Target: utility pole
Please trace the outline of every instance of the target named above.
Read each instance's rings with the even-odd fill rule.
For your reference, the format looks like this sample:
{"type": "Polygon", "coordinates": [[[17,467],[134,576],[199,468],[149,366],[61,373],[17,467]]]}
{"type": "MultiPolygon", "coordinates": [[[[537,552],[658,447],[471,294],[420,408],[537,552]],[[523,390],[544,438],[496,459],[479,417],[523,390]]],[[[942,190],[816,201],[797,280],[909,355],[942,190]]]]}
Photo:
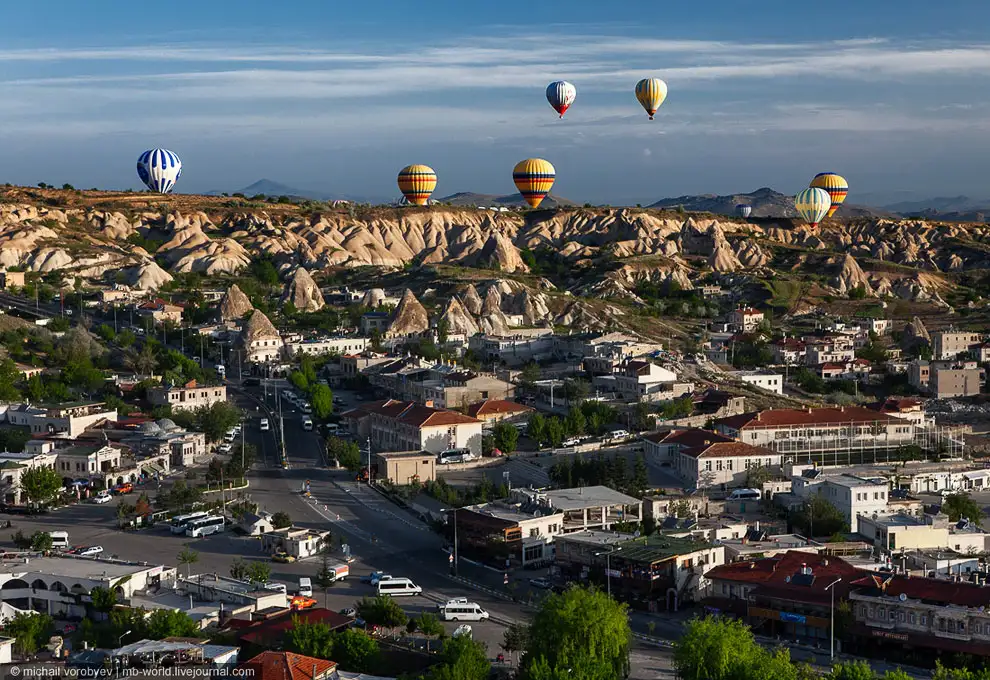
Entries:
{"type": "Polygon", "coordinates": [[[114,330],[116,334],[118,332],[117,313],[117,308],[116,303],[113,307],[114,317],[114,330]]]}
{"type": "Polygon", "coordinates": [[[367,471],[367,475],[368,485],[371,486],[372,478],[371,446],[370,434],[366,441],[367,445],[368,454],[367,471]]]}

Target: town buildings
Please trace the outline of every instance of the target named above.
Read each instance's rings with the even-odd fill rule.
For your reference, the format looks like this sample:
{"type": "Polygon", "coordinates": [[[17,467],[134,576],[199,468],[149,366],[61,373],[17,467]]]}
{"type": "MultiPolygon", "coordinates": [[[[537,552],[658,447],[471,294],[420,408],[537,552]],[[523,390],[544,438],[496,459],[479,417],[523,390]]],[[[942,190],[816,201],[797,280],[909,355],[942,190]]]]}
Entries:
{"type": "Polygon", "coordinates": [[[872,517],[888,514],[889,489],[890,483],[882,477],[862,477],[850,474],[829,474],[810,466],[794,466],[794,475],[792,479],[792,493],[800,499],[809,500],[814,494],[822,498],[840,511],[853,533],[858,532],[860,516],[872,517]]]}
{"type": "Polygon", "coordinates": [[[967,354],[977,349],[983,340],[982,335],[978,333],[966,331],[945,330],[932,332],[931,336],[932,358],[937,361],[952,360],[958,358],[960,354],[967,354]]]}
{"type": "Polygon", "coordinates": [[[143,318],[149,319],[156,325],[168,322],[177,325],[181,325],[182,319],[183,306],[171,303],[160,298],[156,298],[152,300],[138,304],[136,310],[139,315],[143,318]]]}
{"type": "Polygon", "coordinates": [[[650,611],[677,611],[681,605],[699,601],[708,595],[710,583],[707,577],[711,570],[725,563],[724,547],[705,541],[657,534],[639,537],[629,534],[588,530],[559,536],[555,539],[556,549],[554,562],[564,577],[578,582],[592,580],[607,587],[619,599],[646,601],[650,611]]]}
{"type": "Polygon", "coordinates": [[[984,553],[990,546],[989,535],[970,521],[950,522],[945,514],[916,516],[898,513],[894,515],[875,517],[859,516],[858,533],[886,554],[911,550],[950,549],[965,556],[984,553]]]}
{"type": "Polygon", "coordinates": [[[16,404],[6,408],[7,423],[28,428],[31,433],[36,435],[41,434],[56,435],[69,439],[75,439],[89,428],[106,421],[115,421],[117,417],[116,409],[107,409],[103,402],[78,401],[48,406],[34,406],[27,404],[16,404]]]}
{"type": "Polygon", "coordinates": [[[278,331],[269,319],[259,310],[254,310],[243,327],[240,339],[240,343],[244,361],[248,363],[259,364],[267,364],[278,361],[282,354],[284,343],[278,331]]]}
{"type": "Polygon", "coordinates": [[[329,539],[331,532],[293,527],[287,527],[261,533],[261,548],[264,553],[271,554],[282,551],[298,559],[318,555],[329,539]]]}
{"type": "Polygon", "coordinates": [[[384,481],[399,485],[419,484],[436,480],[437,457],[429,452],[418,450],[411,451],[382,451],[372,455],[372,470],[375,478],[384,481]]]}
{"type": "Polygon", "coordinates": [[[489,427],[499,422],[506,421],[518,423],[525,421],[534,409],[528,406],[511,401],[499,399],[487,399],[470,405],[466,408],[466,414],[481,421],[489,427]]]}
{"type": "Polygon", "coordinates": [[[763,313],[753,308],[747,307],[734,309],[729,315],[727,320],[730,325],[735,331],[743,333],[750,333],[756,330],[764,320],[765,317],[763,313]]]}
{"type": "Polygon", "coordinates": [[[778,395],[783,395],[783,389],[784,377],[782,374],[757,370],[750,371],[734,371],[729,373],[729,375],[743,382],[778,395]]]}
{"type": "Polygon", "coordinates": [[[645,454],[662,466],[668,466],[693,488],[706,488],[719,485],[726,486],[745,486],[750,471],[760,468],[772,469],[781,465],[781,454],[765,447],[756,447],[710,431],[698,429],[676,429],[649,434],[643,437],[645,454]]]}
{"type": "Polygon", "coordinates": [[[370,347],[370,340],[366,337],[334,337],[332,338],[313,338],[299,339],[285,342],[284,349],[286,356],[291,359],[307,355],[316,356],[332,354],[347,355],[359,354],[370,347]]]}
{"type": "Polygon", "coordinates": [[[984,370],[974,361],[965,362],[949,361],[929,361],[917,359],[910,363],[908,371],[910,384],[919,390],[937,398],[950,398],[974,396],[980,393],[986,378],[984,370]]]}
{"type": "Polygon", "coordinates": [[[205,434],[201,432],[187,431],[175,424],[171,419],[165,418],[155,421],[148,421],[140,424],[133,433],[120,439],[123,445],[127,446],[139,457],[169,456],[173,467],[185,467],[193,465],[198,458],[205,457],[208,453],[205,434]]]}
{"type": "Polygon", "coordinates": [[[388,400],[369,403],[342,414],[344,421],[351,424],[351,431],[370,438],[373,450],[390,452],[425,451],[437,454],[450,449],[464,448],[477,456],[481,455],[482,422],[457,412],[434,408],[407,401],[388,400]]]}
{"type": "Polygon", "coordinates": [[[167,385],[151,387],[147,389],[147,400],[154,406],[169,406],[174,410],[193,410],[203,407],[209,407],[216,403],[227,401],[227,389],[225,385],[215,385],[211,386],[199,385],[196,380],[192,380],[181,386],[167,385]]]}

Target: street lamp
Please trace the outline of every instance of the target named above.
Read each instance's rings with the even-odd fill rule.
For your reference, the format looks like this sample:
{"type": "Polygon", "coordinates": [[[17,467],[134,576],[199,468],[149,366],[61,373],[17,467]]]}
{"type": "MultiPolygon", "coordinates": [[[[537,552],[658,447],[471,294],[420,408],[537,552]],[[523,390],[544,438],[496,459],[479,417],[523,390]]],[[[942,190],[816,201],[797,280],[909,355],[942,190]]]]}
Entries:
{"type": "Polygon", "coordinates": [[[834,630],[834,591],[832,587],[844,580],[840,577],[825,587],[825,591],[830,591],[831,600],[830,607],[830,661],[834,662],[835,643],[834,630]]]}
{"type": "Polygon", "coordinates": [[[607,590],[608,597],[611,597],[611,580],[610,558],[613,553],[621,551],[621,547],[616,547],[609,551],[598,552],[594,553],[595,557],[604,555],[606,558],[606,568],[607,590]]]}
{"type": "Polygon", "coordinates": [[[457,518],[457,512],[458,508],[452,508],[450,509],[442,509],[441,513],[449,513],[453,516],[454,534],[453,551],[451,555],[452,559],[451,563],[453,567],[454,575],[458,575],[458,541],[457,518]]]}
{"type": "Polygon", "coordinates": [[[123,646],[122,645],[122,640],[124,636],[130,635],[133,631],[131,630],[126,631],[126,632],[119,636],[118,641],[118,648],[123,646]]]}

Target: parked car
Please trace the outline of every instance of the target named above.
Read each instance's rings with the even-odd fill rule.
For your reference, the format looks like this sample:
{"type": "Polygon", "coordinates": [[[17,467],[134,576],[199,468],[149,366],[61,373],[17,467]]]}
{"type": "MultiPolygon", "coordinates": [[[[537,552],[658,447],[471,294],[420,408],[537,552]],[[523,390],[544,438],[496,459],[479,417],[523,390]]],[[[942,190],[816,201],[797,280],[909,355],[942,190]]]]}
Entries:
{"type": "Polygon", "coordinates": [[[317,604],[317,600],[311,597],[297,595],[290,598],[290,607],[294,610],[300,610],[312,608],[317,604]]]}
{"type": "Polygon", "coordinates": [[[83,556],[94,556],[103,553],[104,549],[100,546],[90,546],[86,547],[80,547],[75,550],[77,550],[76,554],[83,556]]]}
{"type": "Polygon", "coordinates": [[[108,491],[103,491],[92,497],[91,502],[95,504],[102,504],[110,502],[112,500],[112,496],[108,491]]]}
{"type": "Polygon", "coordinates": [[[452,634],[452,637],[466,637],[470,639],[473,638],[473,631],[471,626],[467,624],[462,624],[457,627],[452,634]]]}
{"type": "Polygon", "coordinates": [[[351,618],[357,618],[357,610],[352,607],[348,607],[343,609],[339,612],[340,614],[351,618]]]}
{"type": "Polygon", "coordinates": [[[129,494],[133,492],[133,486],[130,482],[126,482],[116,486],[112,488],[112,493],[119,495],[129,494]]]}
{"type": "Polygon", "coordinates": [[[229,443],[224,443],[218,447],[217,451],[221,454],[229,454],[232,450],[232,445],[229,443]]]}
{"type": "Polygon", "coordinates": [[[361,577],[361,583],[368,583],[372,585],[377,585],[380,581],[392,578],[392,576],[380,571],[376,571],[361,577]]]}
{"type": "Polygon", "coordinates": [[[544,578],[529,578],[529,584],[534,587],[541,589],[548,590],[553,588],[553,584],[548,579],[544,578]]]}
{"type": "Polygon", "coordinates": [[[276,551],[272,556],[272,560],[279,563],[291,563],[296,561],[296,558],[284,551],[276,551]]]}

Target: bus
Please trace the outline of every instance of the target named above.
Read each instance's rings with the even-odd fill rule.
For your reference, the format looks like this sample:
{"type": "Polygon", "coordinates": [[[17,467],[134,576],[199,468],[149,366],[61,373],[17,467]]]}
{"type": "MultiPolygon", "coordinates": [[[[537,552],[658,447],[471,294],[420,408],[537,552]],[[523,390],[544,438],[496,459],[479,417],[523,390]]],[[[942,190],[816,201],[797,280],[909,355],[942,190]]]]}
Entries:
{"type": "Polygon", "coordinates": [[[469,462],[475,459],[474,453],[473,455],[468,448],[456,448],[446,450],[440,453],[438,457],[438,462],[443,465],[445,464],[469,462]]]}
{"type": "Polygon", "coordinates": [[[184,533],[189,523],[196,520],[208,517],[209,513],[200,511],[178,516],[173,519],[170,524],[172,534],[180,535],[184,533]]]}
{"type": "Polygon", "coordinates": [[[209,535],[223,531],[225,527],[225,518],[218,516],[208,516],[208,517],[197,519],[189,523],[185,531],[186,536],[195,538],[209,535]]]}

